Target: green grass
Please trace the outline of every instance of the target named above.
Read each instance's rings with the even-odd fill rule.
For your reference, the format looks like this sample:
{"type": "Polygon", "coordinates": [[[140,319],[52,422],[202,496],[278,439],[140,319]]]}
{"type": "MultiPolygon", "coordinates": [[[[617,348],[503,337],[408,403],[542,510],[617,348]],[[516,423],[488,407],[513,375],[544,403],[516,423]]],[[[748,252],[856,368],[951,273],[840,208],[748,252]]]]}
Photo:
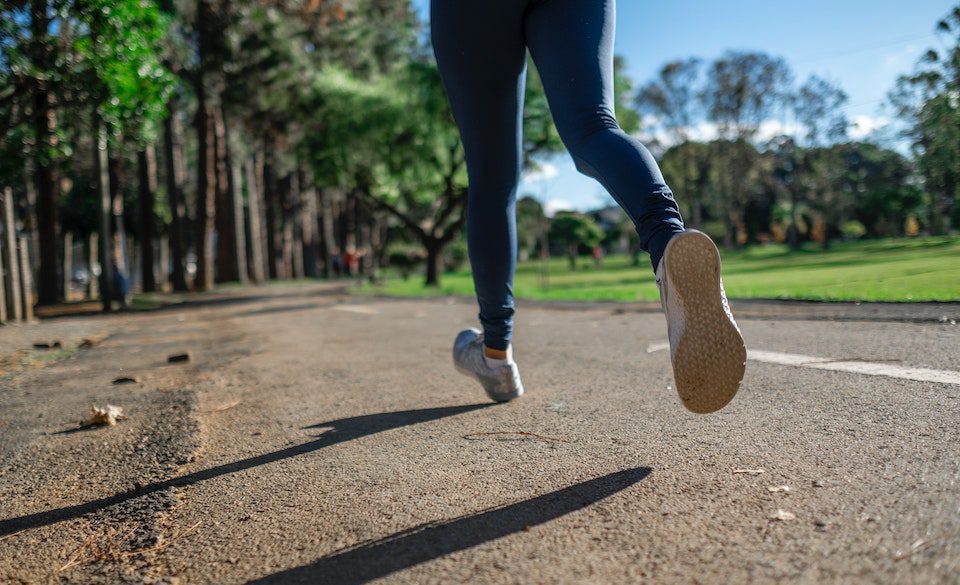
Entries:
{"type": "MultiPolygon", "coordinates": [[[[812,244],[794,252],[781,245],[772,245],[733,252],[722,252],[725,287],[730,298],[790,299],[826,301],[960,301],[960,236],[922,238],[836,243],[827,252],[812,244]]],[[[577,271],[571,271],[565,258],[519,263],[513,292],[517,298],[543,300],[597,300],[630,301],[658,300],[659,295],[645,255],[640,267],[634,267],[625,255],[605,258],[602,267],[595,267],[589,257],[580,259],[577,271]]],[[[424,288],[422,276],[415,275],[406,280],[390,275],[379,285],[364,285],[356,290],[362,294],[382,294],[396,296],[420,296],[474,295],[470,270],[445,273],[438,288],[424,288]]]]}

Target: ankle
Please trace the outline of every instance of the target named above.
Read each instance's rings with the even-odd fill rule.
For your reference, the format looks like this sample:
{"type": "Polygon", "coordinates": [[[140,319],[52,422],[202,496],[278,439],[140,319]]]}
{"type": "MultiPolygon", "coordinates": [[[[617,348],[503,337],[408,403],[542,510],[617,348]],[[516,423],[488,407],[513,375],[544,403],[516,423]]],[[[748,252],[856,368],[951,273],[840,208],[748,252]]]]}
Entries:
{"type": "Polygon", "coordinates": [[[484,361],[488,367],[497,368],[513,363],[512,347],[508,346],[507,350],[498,350],[484,346],[484,361]]]}
{"type": "Polygon", "coordinates": [[[484,354],[486,358],[497,360],[508,360],[508,350],[500,350],[491,348],[487,346],[484,346],[484,354]]]}

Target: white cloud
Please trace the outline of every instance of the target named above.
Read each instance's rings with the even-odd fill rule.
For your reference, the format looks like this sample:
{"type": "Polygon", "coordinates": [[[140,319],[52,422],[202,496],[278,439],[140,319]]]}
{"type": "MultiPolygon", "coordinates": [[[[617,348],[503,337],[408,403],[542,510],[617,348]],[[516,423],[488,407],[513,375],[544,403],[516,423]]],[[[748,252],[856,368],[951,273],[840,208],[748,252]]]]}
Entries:
{"type": "Polygon", "coordinates": [[[696,141],[708,142],[716,139],[719,135],[718,127],[715,123],[703,121],[696,125],[687,129],[689,139],[696,141]]]}
{"type": "Polygon", "coordinates": [[[540,163],[539,168],[528,170],[523,173],[522,180],[525,183],[534,183],[548,180],[557,176],[559,171],[555,165],[548,163],[540,163]]]}
{"type": "MultiPolygon", "coordinates": [[[[775,120],[768,120],[761,123],[755,137],[756,141],[763,142],[780,135],[799,135],[803,131],[797,123],[786,123],[775,120]]],[[[706,121],[701,121],[696,125],[686,128],[687,137],[691,140],[701,142],[709,142],[715,140],[720,136],[717,124],[706,121]]],[[[671,147],[674,142],[669,134],[658,128],[653,134],[641,138],[654,139],[665,147],[671,147]]]]}
{"type": "Polygon", "coordinates": [[[559,211],[570,211],[575,209],[575,205],[574,205],[568,201],[559,199],[549,199],[544,206],[544,211],[547,217],[552,217],[559,211]]]}
{"type": "Polygon", "coordinates": [[[768,120],[760,124],[757,134],[757,140],[763,142],[782,135],[795,136],[803,134],[803,129],[799,124],[793,123],[785,123],[774,120],[768,120]]]}
{"type": "Polygon", "coordinates": [[[890,123],[889,118],[881,116],[877,117],[866,115],[855,116],[848,131],[850,137],[856,140],[862,139],[876,131],[882,129],[890,123]]]}

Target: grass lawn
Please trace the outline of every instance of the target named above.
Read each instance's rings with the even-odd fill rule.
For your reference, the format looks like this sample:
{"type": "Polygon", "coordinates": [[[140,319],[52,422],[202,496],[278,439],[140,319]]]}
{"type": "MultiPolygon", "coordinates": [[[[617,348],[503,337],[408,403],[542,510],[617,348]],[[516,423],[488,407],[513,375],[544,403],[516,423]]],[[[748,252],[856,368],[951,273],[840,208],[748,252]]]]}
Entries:
{"type": "MultiPolygon", "coordinates": [[[[836,243],[827,252],[814,245],[795,251],[781,245],[772,245],[733,252],[722,252],[725,288],[730,298],[890,301],[960,301],[960,236],[937,237],[836,243]]],[[[659,300],[659,294],[645,254],[640,267],[633,267],[628,256],[605,257],[602,267],[595,267],[589,257],[580,258],[577,271],[571,271],[565,258],[519,263],[514,286],[516,298],[544,300],[604,300],[627,301],[659,300]]],[[[421,274],[405,280],[388,272],[383,284],[359,286],[359,293],[404,296],[474,295],[470,270],[442,274],[440,288],[424,288],[421,274]]]]}

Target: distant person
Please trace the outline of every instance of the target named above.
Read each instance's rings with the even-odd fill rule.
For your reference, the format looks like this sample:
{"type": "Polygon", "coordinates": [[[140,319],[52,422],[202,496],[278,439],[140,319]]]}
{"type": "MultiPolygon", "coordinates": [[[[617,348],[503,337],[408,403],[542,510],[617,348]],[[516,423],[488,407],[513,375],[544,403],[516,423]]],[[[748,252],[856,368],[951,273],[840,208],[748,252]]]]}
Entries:
{"type": "Polygon", "coordinates": [[[598,267],[602,266],[603,257],[604,255],[602,247],[596,244],[592,249],[591,253],[593,261],[595,266],[598,267]]]}
{"type": "Polygon", "coordinates": [[[343,265],[346,271],[349,276],[356,276],[359,272],[360,263],[358,251],[355,246],[349,243],[343,255],[343,265]]]}
{"type": "Polygon", "coordinates": [[[522,117],[527,49],[531,54],[541,76],[556,126],[579,171],[598,180],[634,221],[642,247],[651,257],[668,323],[672,359],[677,389],[685,406],[695,412],[712,412],[722,407],[734,397],[744,373],[746,349],[730,310],[721,283],[719,254],[712,240],[701,232],[685,229],[678,207],[651,153],[641,144],[621,130],[614,115],[613,49],[615,16],[615,0],[431,0],[432,41],[439,68],[461,136],[466,155],[469,184],[467,236],[483,331],[472,329],[461,332],[454,341],[453,356],[457,370],[478,380],[492,399],[505,402],[521,395],[524,390],[510,344],[514,311],[512,284],[516,261],[515,198],[522,165],[522,117]]]}
{"type": "Polygon", "coordinates": [[[338,277],[342,276],[343,270],[342,257],[341,252],[339,247],[336,247],[333,252],[332,257],[332,266],[335,276],[338,277]]]}

